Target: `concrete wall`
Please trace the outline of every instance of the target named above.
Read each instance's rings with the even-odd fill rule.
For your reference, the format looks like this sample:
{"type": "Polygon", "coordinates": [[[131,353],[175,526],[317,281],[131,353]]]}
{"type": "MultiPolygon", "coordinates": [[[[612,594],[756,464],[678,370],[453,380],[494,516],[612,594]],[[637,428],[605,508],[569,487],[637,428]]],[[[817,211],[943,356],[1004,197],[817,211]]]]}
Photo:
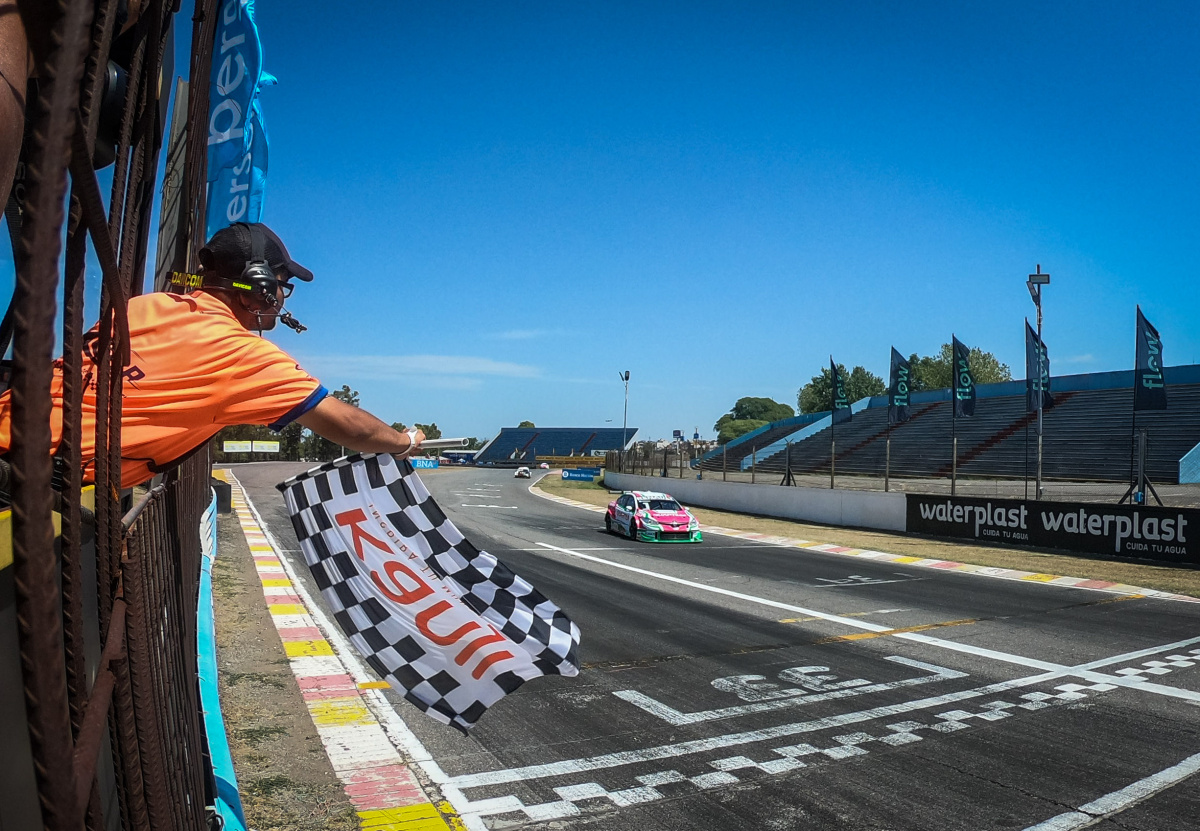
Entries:
{"type": "Polygon", "coordinates": [[[606,471],[604,481],[608,487],[623,490],[666,491],[687,505],[834,525],[900,531],[906,530],[906,499],[904,494],[879,492],[778,486],[691,479],[668,479],[606,471]]]}

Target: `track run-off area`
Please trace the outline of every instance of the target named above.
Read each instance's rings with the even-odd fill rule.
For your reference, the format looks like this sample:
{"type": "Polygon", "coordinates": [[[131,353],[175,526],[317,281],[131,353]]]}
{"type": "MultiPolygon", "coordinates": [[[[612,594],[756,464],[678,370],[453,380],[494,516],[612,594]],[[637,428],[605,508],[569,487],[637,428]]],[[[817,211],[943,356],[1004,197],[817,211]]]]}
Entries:
{"type": "MultiPolygon", "coordinates": [[[[493,707],[467,737],[428,718],[387,689],[376,698],[375,715],[419,777],[451,804],[467,828],[734,829],[1130,829],[1172,831],[1200,827],[1200,603],[1021,581],[846,556],[711,533],[698,545],[650,545],[605,534],[602,513],[539,496],[509,471],[467,468],[432,471],[422,477],[445,512],[472,542],[498,556],[565,610],[582,630],[579,677],[535,679],[493,707]]],[[[233,466],[234,473],[340,658],[360,677],[370,673],[329,626],[275,484],[307,466],[281,463],[233,466]]]]}

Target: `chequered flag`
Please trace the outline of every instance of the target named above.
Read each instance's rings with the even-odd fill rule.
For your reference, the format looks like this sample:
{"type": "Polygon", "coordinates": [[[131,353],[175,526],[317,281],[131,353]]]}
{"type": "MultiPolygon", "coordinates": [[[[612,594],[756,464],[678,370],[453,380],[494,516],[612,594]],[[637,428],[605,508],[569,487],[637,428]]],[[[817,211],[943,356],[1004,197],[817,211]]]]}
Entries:
{"type": "Polygon", "coordinates": [[[374,670],[430,717],[466,732],[492,704],[530,678],[551,674],[577,676],[579,629],[557,606],[495,557],[474,547],[445,516],[409,463],[387,455],[359,454],[336,460],[279,484],[294,528],[315,581],[341,629],[374,670]]]}

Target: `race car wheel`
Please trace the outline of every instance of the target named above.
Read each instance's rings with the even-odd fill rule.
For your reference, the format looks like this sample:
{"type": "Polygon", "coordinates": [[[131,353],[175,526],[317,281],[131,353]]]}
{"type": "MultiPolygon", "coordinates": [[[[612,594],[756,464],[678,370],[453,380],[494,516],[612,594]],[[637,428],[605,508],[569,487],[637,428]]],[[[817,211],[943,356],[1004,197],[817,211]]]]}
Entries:
{"type": "Polygon", "coordinates": [[[612,524],[610,515],[606,514],[604,519],[605,529],[607,533],[612,533],[612,524]]]}
{"type": "Polygon", "coordinates": [[[636,520],[631,518],[629,524],[628,535],[630,540],[637,542],[639,538],[636,524],[636,520]]]}

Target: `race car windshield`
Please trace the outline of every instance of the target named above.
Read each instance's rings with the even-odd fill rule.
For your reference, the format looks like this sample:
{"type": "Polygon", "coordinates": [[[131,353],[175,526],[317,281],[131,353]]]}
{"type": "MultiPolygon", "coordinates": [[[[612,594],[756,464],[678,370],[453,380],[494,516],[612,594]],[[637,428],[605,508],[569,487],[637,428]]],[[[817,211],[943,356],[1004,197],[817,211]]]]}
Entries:
{"type": "Polygon", "coordinates": [[[653,499],[644,503],[646,509],[652,511],[677,511],[681,510],[679,505],[675,500],[653,499]]]}

